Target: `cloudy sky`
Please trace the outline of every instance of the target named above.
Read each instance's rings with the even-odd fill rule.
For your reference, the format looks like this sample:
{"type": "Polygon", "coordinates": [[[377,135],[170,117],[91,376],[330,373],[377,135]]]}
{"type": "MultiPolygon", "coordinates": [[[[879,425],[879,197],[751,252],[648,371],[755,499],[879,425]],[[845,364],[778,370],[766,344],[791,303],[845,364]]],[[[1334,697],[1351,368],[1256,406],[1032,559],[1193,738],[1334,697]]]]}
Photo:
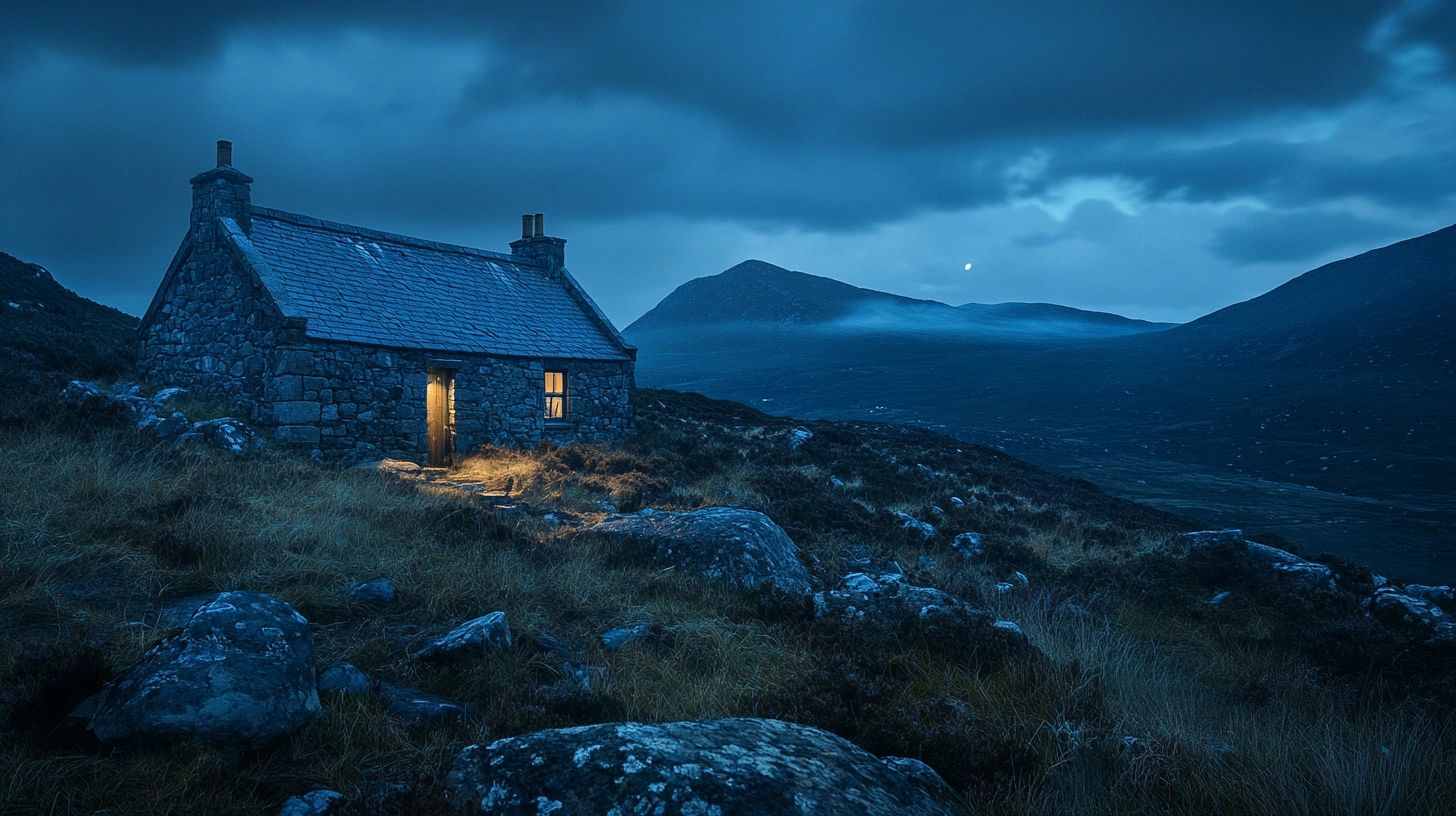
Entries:
{"type": "Polygon", "coordinates": [[[568,265],[621,327],[680,284],[751,257],[868,287],[949,302],[1048,301],[1154,319],[1185,320],[1261,293],[1316,265],[1456,222],[1456,1],[1230,0],[1030,0],[866,3],[498,2],[156,2],[144,4],[54,0],[6,4],[0,31],[0,250],[43,265],[80,293],[139,315],[187,226],[189,176],[212,165],[214,139],[233,140],[236,166],[254,177],[254,203],[350,223],[504,251],[525,212],[546,212],[548,232],[568,239],[568,265]]]}

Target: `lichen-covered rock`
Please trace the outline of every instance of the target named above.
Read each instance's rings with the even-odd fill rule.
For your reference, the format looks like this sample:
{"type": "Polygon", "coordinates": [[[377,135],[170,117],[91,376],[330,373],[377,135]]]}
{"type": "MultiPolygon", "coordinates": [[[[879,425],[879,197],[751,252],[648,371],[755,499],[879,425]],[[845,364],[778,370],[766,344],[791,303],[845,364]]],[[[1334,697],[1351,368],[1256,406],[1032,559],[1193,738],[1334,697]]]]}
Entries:
{"type": "Polygon", "coordinates": [[[918,519],[906,513],[897,511],[895,515],[902,523],[902,528],[917,532],[926,538],[930,538],[936,535],[937,530],[932,524],[918,519]]]}
{"type": "Polygon", "coordinates": [[[885,756],[880,760],[891,768],[904,775],[939,803],[948,805],[955,802],[957,797],[953,788],[933,769],[921,760],[907,757],[885,756]]]}
{"type": "Polygon", "coordinates": [[[1456,645],[1456,618],[1448,614],[1433,602],[1390,587],[1382,587],[1376,591],[1368,603],[1372,615],[1394,630],[1406,632],[1432,645],[1456,645]]]}
{"type": "Polygon", "coordinates": [[[420,725],[431,725],[457,721],[476,713],[473,708],[412,687],[383,682],[378,684],[378,693],[387,703],[390,714],[408,723],[420,725]]]}
{"type": "Polygon", "coordinates": [[[712,507],[689,512],[671,512],[646,509],[630,515],[610,516],[591,529],[614,537],[640,540],[652,546],[657,560],[690,570],[737,588],[752,591],[768,586],[789,595],[807,596],[812,590],[808,572],[800,560],[798,548],[782,529],[764,514],[740,508],[712,507]]]}
{"type": "Polygon", "coordinates": [[[816,593],[813,598],[815,618],[849,626],[863,625],[922,637],[939,648],[977,650],[1004,654],[1028,648],[1029,644],[1018,628],[1000,626],[992,615],[938,589],[911,585],[904,575],[853,573],[844,577],[835,589],[816,593]]]}
{"type": "Polygon", "coordinates": [[[178,437],[178,441],[199,441],[210,446],[238,454],[260,449],[264,446],[264,439],[245,423],[233,417],[225,417],[194,423],[190,431],[178,437]]]}
{"type": "Polygon", "coordinates": [[[552,814],[556,816],[596,816],[609,813],[672,816],[754,816],[769,814],[885,816],[948,816],[950,812],[904,773],[843,739],[815,728],[764,718],[657,724],[617,723],[544,731],[466,748],[456,759],[445,785],[457,809],[464,813],[495,816],[552,814]]]}
{"type": "Polygon", "coordinates": [[[986,551],[983,536],[976,532],[965,532],[958,534],[953,540],[950,546],[967,558],[977,558],[985,555],[986,551]]]}
{"type": "Polygon", "coordinates": [[[1284,550],[1245,540],[1240,529],[1184,533],[1180,537],[1189,547],[1190,554],[1195,558],[1213,556],[1241,561],[1247,566],[1265,569],[1271,577],[1291,591],[1303,595],[1328,595],[1339,591],[1332,571],[1328,566],[1308,561],[1284,550]]]}
{"type": "Polygon", "coordinates": [[[472,653],[477,653],[494,648],[509,648],[512,643],[512,637],[503,611],[497,611],[461,624],[443,636],[427,644],[413,653],[412,657],[417,660],[433,661],[454,659],[472,653]]]}
{"type": "Polygon", "coordinates": [[[165,742],[194,739],[224,748],[249,749],[260,747],[299,728],[317,715],[320,709],[315,680],[313,644],[307,621],[284,602],[253,591],[222,592],[199,607],[179,632],[148,651],[142,662],[103,692],[89,727],[102,742],[165,742]]]}
{"type": "Polygon", "coordinates": [[[356,584],[348,590],[348,594],[350,601],[370,610],[381,610],[395,601],[396,593],[394,584],[389,578],[378,578],[356,584]]]}

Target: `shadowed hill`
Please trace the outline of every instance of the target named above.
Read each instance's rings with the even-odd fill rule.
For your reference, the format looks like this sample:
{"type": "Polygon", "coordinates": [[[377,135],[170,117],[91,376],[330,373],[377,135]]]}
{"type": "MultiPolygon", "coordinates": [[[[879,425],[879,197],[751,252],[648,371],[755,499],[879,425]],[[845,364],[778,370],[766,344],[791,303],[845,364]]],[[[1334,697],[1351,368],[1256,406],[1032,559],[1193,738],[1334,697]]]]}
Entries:
{"type": "Polygon", "coordinates": [[[0,391],[0,421],[15,421],[33,407],[50,401],[71,377],[108,377],[128,371],[134,363],[137,319],[77,295],[56,282],[45,268],[0,252],[0,376],[6,384],[0,391]]]}

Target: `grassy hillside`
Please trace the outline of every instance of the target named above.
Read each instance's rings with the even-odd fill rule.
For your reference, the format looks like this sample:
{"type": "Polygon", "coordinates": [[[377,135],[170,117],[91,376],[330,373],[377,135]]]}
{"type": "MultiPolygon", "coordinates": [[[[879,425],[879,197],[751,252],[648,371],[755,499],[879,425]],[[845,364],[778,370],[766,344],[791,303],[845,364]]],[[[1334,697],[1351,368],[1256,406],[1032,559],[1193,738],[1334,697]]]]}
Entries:
{"type": "Polygon", "coordinates": [[[0,251],[0,380],[7,384],[0,391],[0,423],[17,421],[34,411],[42,413],[70,377],[115,377],[133,368],[137,319],[79,296],[57,283],[42,266],[26,263],[0,251]]]}
{"type": "Polygon", "coordinates": [[[642,391],[640,437],[624,445],[481,451],[450,476],[515,495],[520,509],[502,510],[459,490],[370,471],[330,469],[278,451],[241,459],[201,449],[156,446],[123,429],[76,433],[38,424],[0,429],[0,510],[5,551],[0,567],[0,672],[6,726],[0,736],[5,813],[271,813],[285,797],[321,784],[351,793],[397,782],[408,813],[440,812],[440,777],[452,756],[467,743],[565,724],[754,715],[787,718],[828,728],[877,753],[920,757],[940,771],[975,813],[1157,812],[1438,813],[1456,809],[1447,657],[1391,640],[1350,607],[1315,608],[1253,582],[1216,609],[1206,600],[1240,579],[1188,560],[1173,535],[1197,523],[1106,495],[1089,484],[1038,470],[1008,456],[924,431],[873,423],[807,423],[815,436],[795,452],[785,441],[793,422],[697,395],[642,391]],[[271,592],[310,619],[321,666],[339,660],[480,709],[466,724],[406,727],[376,703],[326,695],[324,715],[279,746],[231,756],[202,747],[102,750],[64,719],[68,710],[169,632],[158,611],[197,593],[240,588],[271,592]],[[746,596],[669,569],[578,526],[604,517],[600,502],[674,509],[731,503],[765,511],[807,552],[816,579],[831,582],[867,559],[898,562],[916,583],[942,588],[1020,625],[1042,655],[994,660],[967,648],[831,626],[779,598],[746,596]],[[409,661],[409,645],[456,622],[504,609],[520,643],[516,648],[441,667],[409,661]],[[381,614],[350,604],[349,582],[382,576],[396,580],[401,599],[381,614]],[[534,635],[560,639],[593,668],[589,694],[564,679],[563,658],[533,646],[534,635]],[[658,636],[609,655],[598,634],[636,620],[652,623],[658,636]],[[949,546],[952,535],[981,531],[989,554],[966,560],[949,546]],[[932,538],[904,529],[896,510],[936,524],[932,538]],[[1029,585],[1006,593],[993,588],[1020,571],[1029,585]]]}

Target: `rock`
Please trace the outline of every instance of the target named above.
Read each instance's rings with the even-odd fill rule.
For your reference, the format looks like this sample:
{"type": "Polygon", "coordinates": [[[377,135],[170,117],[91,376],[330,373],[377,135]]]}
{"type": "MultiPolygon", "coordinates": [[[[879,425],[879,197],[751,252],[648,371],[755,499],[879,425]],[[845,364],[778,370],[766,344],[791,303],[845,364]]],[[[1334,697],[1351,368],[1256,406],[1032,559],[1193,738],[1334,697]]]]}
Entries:
{"type": "Polygon", "coordinates": [[[954,810],[958,810],[957,795],[953,788],[933,769],[921,760],[907,757],[885,756],[880,759],[885,765],[902,774],[932,797],[938,803],[949,806],[954,810]]]}
{"type": "Polygon", "coordinates": [[[829,481],[830,481],[831,486],[838,487],[842,487],[846,484],[842,480],[835,476],[831,476],[829,481]]]}
{"type": "Polygon", "coordinates": [[[647,622],[636,622],[625,627],[611,629],[601,635],[602,644],[611,652],[615,652],[629,643],[656,638],[658,636],[647,622]]]}
{"type": "Polygon", "coordinates": [[[344,795],[333,790],[320,789],[286,800],[275,816],[325,816],[341,813],[346,801],[344,795]]]}
{"type": "MultiPolygon", "coordinates": [[[[264,439],[239,419],[229,417],[194,423],[189,433],[197,435],[197,440],[213,447],[239,454],[260,449],[264,446],[264,439]]],[[[178,441],[185,441],[179,436],[178,441]]]]}
{"type": "Polygon", "coordinates": [[[569,645],[560,639],[548,636],[536,636],[533,640],[539,650],[558,655],[567,661],[580,661],[580,658],[569,645]]]}
{"type": "Polygon", "coordinates": [[[420,475],[423,469],[421,465],[411,461],[385,458],[385,459],[362,462],[354,467],[361,469],[370,469],[385,473],[391,473],[397,475],[420,475]]]}
{"type": "Polygon", "coordinates": [[[151,399],[153,403],[160,406],[176,398],[187,396],[190,393],[185,389],[178,387],[165,387],[156,392],[151,399]]]}
{"type": "Polygon", "coordinates": [[[102,742],[167,742],[193,738],[226,749],[256,749],[303,726],[320,711],[315,682],[313,644],[307,621],[284,602],[260,593],[236,591],[221,593],[199,607],[180,632],[152,648],[138,665],[104,691],[89,727],[102,742]]]}
{"type": "Polygon", "coordinates": [[[1025,639],[996,628],[992,615],[938,589],[911,585],[903,575],[873,575],[854,573],[844,577],[835,589],[817,593],[813,596],[815,617],[845,625],[863,625],[923,637],[942,649],[986,649],[1002,652],[1025,645],[1025,639]]]}
{"type": "Polygon", "coordinates": [[[172,441],[190,430],[191,425],[186,416],[179,412],[174,412],[168,417],[164,418],[155,414],[147,416],[137,423],[137,428],[154,436],[163,441],[172,441]]]}
{"type": "Polygon", "coordinates": [[[459,812],[486,816],[633,814],[694,814],[728,816],[743,814],[856,814],[862,816],[947,816],[950,812],[907,775],[843,739],[816,728],[766,719],[726,719],[658,724],[616,723],[543,731],[467,747],[457,757],[446,781],[447,794],[459,812]]]}
{"type": "Polygon", "coordinates": [[[1177,537],[1190,547],[1199,546],[1206,546],[1222,542],[1243,542],[1244,538],[1241,529],[1225,529],[1182,533],[1177,537]]]}
{"type": "Polygon", "coordinates": [[[357,584],[349,590],[348,595],[351,602],[372,610],[380,610],[390,605],[395,600],[396,594],[393,582],[387,578],[377,578],[357,584]]]}
{"type": "Polygon", "coordinates": [[[940,507],[935,505],[931,505],[930,510],[933,515],[945,515],[945,511],[940,507]]]}
{"type": "Polygon", "coordinates": [[[895,516],[902,521],[902,528],[916,531],[926,538],[933,537],[937,532],[934,526],[926,522],[920,520],[904,512],[896,511],[895,516]]]}
{"type": "Polygon", "coordinates": [[[950,497],[950,499],[952,506],[958,509],[964,507],[965,503],[962,499],[954,496],[950,497]]]}
{"type": "Polygon", "coordinates": [[[1308,561],[1284,550],[1242,539],[1242,530],[1231,529],[1180,534],[1180,539],[1187,543],[1191,556],[1212,556],[1242,559],[1249,565],[1267,568],[1278,581],[1294,592],[1306,595],[1334,593],[1338,591],[1333,572],[1328,566],[1308,561]]]}
{"type": "Polygon", "coordinates": [[[690,570],[739,589],[753,591],[768,586],[789,595],[806,596],[812,591],[808,572],[800,560],[798,548],[783,530],[764,514],[740,508],[711,507],[689,512],[670,512],[647,509],[634,514],[608,517],[591,529],[597,532],[619,538],[640,540],[652,546],[657,560],[690,570]]]}
{"type": "Polygon", "coordinates": [[[509,648],[513,641],[503,612],[497,611],[461,624],[442,637],[413,652],[412,658],[416,660],[450,660],[472,653],[483,652],[489,648],[509,648]]]}
{"type": "Polygon", "coordinates": [[[800,427],[795,427],[787,432],[788,443],[791,450],[797,450],[806,442],[813,437],[813,433],[806,428],[800,427]]]}
{"type": "Polygon", "coordinates": [[[1024,635],[1023,631],[1017,623],[1007,620],[996,620],[992,625],[996,628],[1015,633],[1018,635],[1024,635]]]}
{"type": "Polygon", "coordinates": [[[318,690],[325,692],[336,692],[348,695],[359,695],[375,693],[377,682],[366,673],[349,663],[337,663],[328,667],[318,678],[318,690]]]}
{"type": "Polygon", "coordinates": [[[849,573],[859,572],[868,575],[904,576],[904,571],[895,559],[868,556],[851,559],[846,559],[845,564],[849,573]]]}
{"type": "Polygon", "coordinates": [[[419,725],[433,725],[461,720],[477,713],[473,708],[429,693],[416,688],[385,682],[380,682],[378,688],[379,695],[388,703],[388,710],[390,714],[408,723],[419,725]]]}
{"type": "Polygon", "coordinates": [[[1227,591],[1223,591],[1214,595],[1208,602],[1210,606],[1217,607],[1232,597],[1233,592],[1227,591]]]}
{"type": "Polygon", "coordinates": [[[1432,644],[1456,644],[1456,620],[1434,603],[1388,587],[1379,588],[1369,601],[1371,613],[1388,626],[1398,630],[1403,630],[1432,644]]]}
{"type": "Polygon", "coordinates": [[[1449,586],[1433,586],[1414,584],[1406,584],[1403,588],[1404,594],[1436,604],[1449,604],[1456,601],[1456,590],[1449,586]]]}
{"type": "Polygon", "coordinates": [[[610,514],[616,514],[618,511],[617,505],[610,501],[598,501],[594,504],[599,511],[610,514]]]}
{"type": "Polygon", "coordinates": [[[935,473],[933,469],[923,464],[916,464],[915,468],[919,474],[927,478],[934,478],[935,473]]]}
{"type": "Polygon", "coordinates": [[[1016,584],[1023,588],[1028,587],[1029,585],[1029,579],[1025,574],[1019,571],[1015,571],[1013,574],[1013,579],[1016,584]]]}
{"type": "Polygon", "coordinates": [[[982,535],[975,532],[964,532],[956,536],[952,542],[951,546],[967,558],[973,558],[985,555],[985,547],[982,535]]]}
{"type": "Polygon", "coordinates": [[[993,587],[993,591],[999,594],[1003,594],[1010,591],[1016,587],[1012,584],[1004,581],[996,583],[993,587]]]}

